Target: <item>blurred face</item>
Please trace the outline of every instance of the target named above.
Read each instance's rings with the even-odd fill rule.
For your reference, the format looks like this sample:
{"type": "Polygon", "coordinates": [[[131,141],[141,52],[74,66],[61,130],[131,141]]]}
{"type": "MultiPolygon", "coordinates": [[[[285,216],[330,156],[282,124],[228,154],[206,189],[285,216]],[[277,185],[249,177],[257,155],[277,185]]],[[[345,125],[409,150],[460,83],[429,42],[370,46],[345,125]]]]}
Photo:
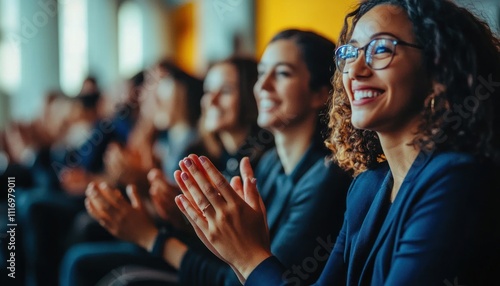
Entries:
{"type": "MultiPolygon", "coordinates": [[[[394,51],[394,57],[386,68],[379,70],[370,69],[365,62],[365,52],[360,50],[357,58],[344,71],[343,81],[352,109],[352,124],[357,128],[374,130],[380,132],[396,132],[400,130],[407,130],[410,125],[415,127],[418,123],[418,115],[423,105],[423,101],[431,87],[428,77],[424,70],[422,53],[420,49],[403,45],[397,45],[394,51]]],[[[401,40],[412,44],[416,43],[412,25],[405,13],[390,5],[379,5],[367,12],[359,21],[354,29],[350,44],[356,47],[363,47],[374,39],[379,38],[394,40],[401,40]]],[[[380,57],[385,52],[383,48],[379,46],[380,57]]]]}
{"type": "Polygon", "coordinates": [[[219,131],[235,129],[239,126],[238,119],[239,121],[239,81],[236,68],[230,64],[217,64],[210,69],[207,74],[204,83],[204,95],[202,99],[202,104],[205,114],[205,118],[204,125],[206,130],[210,132],[219,132],[219,131]]]}
{"type": "Polygon", "coordinates": [[[178,83],[170,76],[165,77],[160,79],[157,85],[155,94],[156,104],[156,108],[154,119],[154,123],[157,128],[161,130],[167,129],[178,123],[182,120],[186,105],[183,101],[183,86],[178,83]]]}
{"type": "Polygon", "coordinates": [[[290,40],[278,40],[268,45],[258,65],[259,78],[254,87],[254,92],[259,110],[258,121],[259,126],[271,130],[276,130],[289,127],[302,121],[305,117],[315,115],[317,108],[313,106],[313,93],[309,88],[310,75],[305,62],[303,60],[300,51],[294,42],[290,40]]]}

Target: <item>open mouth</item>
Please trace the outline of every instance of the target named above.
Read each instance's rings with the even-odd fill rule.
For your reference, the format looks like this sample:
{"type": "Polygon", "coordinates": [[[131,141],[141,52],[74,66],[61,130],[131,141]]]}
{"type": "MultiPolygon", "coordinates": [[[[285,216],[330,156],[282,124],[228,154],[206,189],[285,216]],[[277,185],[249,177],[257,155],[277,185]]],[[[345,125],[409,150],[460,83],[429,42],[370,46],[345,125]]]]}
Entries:
{"type": "Polygon", "coordinates": [[[383,94],[384,92],[383,90],[375,89],[365,89],[361,90],[355,90],[354,93],[354,100],[359,100],[375,98],[383,94]]]}
{"type": "Polygon", "coordinates": [[[275,101],[268,99],[261,99],[259,102],[259,109],[262,110],[269,110],[273,108],[277,105],[275,101]]]}

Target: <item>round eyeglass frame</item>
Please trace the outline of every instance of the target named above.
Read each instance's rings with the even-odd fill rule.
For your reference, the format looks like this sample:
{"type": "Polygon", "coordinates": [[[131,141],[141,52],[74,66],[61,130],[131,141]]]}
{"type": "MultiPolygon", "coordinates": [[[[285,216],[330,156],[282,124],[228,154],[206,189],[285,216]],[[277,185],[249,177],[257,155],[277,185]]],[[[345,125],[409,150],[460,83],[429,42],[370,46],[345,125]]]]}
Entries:
{"type": "Polygon", "coordinates": [[[355,47],[350,44],[346,44],[339,47],[335,50],[335,63],[337,70],[345,74],[349,72],[344,70],[345,66],[341,69],[338,58],[340,58],[338,54],[343,48],[350,47],[354,50],[356,54],[355,61],[359,58],[359,51],[362,50],[365,58],[365,63],[370,69],[375,70],[381,70],[387,68],[392,62],[398,45],[407,46],[412,47],[418,49],[423,49],[423,47],[419,45],[410,43],[400,40],[396,39],[384,38],[374,38],[368,43],[362,47],[355,47]],[[379,68],[372,68],[372,63],[369,59],[372,57],[366,57],[366,52],[369,46],[380,40],[386,40],[391,42],[394,46],[394,50],[391,54],[391,58],[389,62],[383,67],[379,68]]]}

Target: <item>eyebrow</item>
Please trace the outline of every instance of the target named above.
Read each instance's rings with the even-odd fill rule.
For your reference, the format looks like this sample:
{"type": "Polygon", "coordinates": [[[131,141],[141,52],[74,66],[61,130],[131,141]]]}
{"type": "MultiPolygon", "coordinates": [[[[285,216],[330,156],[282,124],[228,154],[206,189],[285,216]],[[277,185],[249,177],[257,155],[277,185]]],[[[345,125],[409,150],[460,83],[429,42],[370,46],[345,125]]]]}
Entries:
{"type": "MultiPolygon", "coordinates": [[[[295,65],[294,65],[290,63],[284,62],[278,62],[272,65],[272,66],[276,67],[281,66],[285,66],[289,67],[293,69],[295,69],[295,65]]],[[[258,66],[258,68],[264,68],[262,67],[267,65],[264,63],[259,63],[258,66]]]]}
{"type": "MultiPolygon", "coordinates": [[[[371,40],[377,37],[382,36],[389,36],[399,40],[399,37],[389,32],[378,32],[380,33],[376,33],[370,36],[370,40],[371,40]]],[[[358,41],[354,39],[352,39],[348,42],[349,44],[358,43],[358,41]]]]}

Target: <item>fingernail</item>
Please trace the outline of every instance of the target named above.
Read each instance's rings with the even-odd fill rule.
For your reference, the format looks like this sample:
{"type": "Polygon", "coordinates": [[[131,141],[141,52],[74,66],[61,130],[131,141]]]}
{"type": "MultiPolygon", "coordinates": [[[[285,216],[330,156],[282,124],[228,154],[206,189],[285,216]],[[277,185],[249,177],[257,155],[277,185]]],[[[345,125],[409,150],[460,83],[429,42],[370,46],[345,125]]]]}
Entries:
{"type": "Polygon", "coordinates": [[[105,182],[101,182],[99,185],[99,187],[103,189],[107,188],[107,184],[105,182]]]}
{"type": "Polygon", "coordinates": [[[186,204],[186,200],[184,196],[183,195],[179,195],[177,196],[181,201],[184,206],[186,204]]]}
{"type": "Polygon", "coordinates": [[[252,178],[251,181],[252,184],[256,184],[257,180],[256,178],[252,178]]]}
{"type": "Polygon", "coordinates": [[[181,173],[181,177],[184,181],[188,180],[188,175],[184,172],[181,173]]]}
{"type": "Polygon", "coordinates": [[[187,158],[185,159],[184,160],[184,164],[188,167],[189,167],[193,164],[192,163],[191,159],[187,158]]]}
{"type": "Polygon", "coordinates": [[[206,161],[206,157],[205,156],[201,156],[200,158],[199,156],[199,159],[201,163],[205,163],[206,161]]]}

